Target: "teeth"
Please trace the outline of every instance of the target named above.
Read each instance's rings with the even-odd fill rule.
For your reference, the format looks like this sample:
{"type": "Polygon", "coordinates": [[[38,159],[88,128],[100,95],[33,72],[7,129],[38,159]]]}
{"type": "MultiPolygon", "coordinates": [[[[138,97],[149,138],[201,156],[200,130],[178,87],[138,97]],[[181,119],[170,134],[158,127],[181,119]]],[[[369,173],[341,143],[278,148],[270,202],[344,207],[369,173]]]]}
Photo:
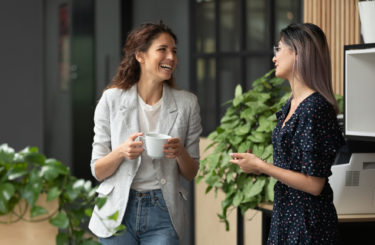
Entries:
{"type": "Polygon", "coordinates": [[[162,68],[167,69],[172,69],[172,67],[168,65],[161,65],[162,68]]]}

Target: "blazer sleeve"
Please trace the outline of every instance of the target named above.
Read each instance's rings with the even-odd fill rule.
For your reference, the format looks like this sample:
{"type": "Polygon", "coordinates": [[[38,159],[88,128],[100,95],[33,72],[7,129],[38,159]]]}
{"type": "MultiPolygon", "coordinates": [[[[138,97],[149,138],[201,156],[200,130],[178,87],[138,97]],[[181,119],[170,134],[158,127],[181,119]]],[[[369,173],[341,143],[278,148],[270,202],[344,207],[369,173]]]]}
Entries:
{"type": "Polygon", "coordinates": [[[200,113],[200,109],[197,98],[196,96],[193,96],[190,112],[188,124],[188,128],[187,135],[185,142],[186,151],[187,150],[191,157],[199,161],[200,157],[199,148],[199,139],[202,132],[201,120],[200,113]]]}
{"type": "Polygon", "coordinates": [[[92,175],[97,179],[94,166],[96,161],[101,158],[105,156],[111,152],[111,142],[110,119],[110,112],[108,103],[107,98],[107,94],[108,93],[104,92],[96,107],[94,117],[94,137],[92,147],[92,155],[90,164],[92,175]]]}

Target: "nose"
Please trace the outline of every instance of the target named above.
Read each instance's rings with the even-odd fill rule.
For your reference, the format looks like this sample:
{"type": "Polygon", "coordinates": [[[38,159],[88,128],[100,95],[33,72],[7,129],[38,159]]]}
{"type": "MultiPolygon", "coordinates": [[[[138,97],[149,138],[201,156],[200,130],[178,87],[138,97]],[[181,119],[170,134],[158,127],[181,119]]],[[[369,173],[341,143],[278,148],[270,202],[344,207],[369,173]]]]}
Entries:
{"type": "Polygon", "coordinates": [[[167,54],[167,59],[174,60],[175,60],[176,56],[175,52],[171,51],[170,50],[167,54]]]}
{"type": "Polygon", "coordinates": [[[276,63],[276,56],[273,56],[272,61],[274,63],[276,63]]]}

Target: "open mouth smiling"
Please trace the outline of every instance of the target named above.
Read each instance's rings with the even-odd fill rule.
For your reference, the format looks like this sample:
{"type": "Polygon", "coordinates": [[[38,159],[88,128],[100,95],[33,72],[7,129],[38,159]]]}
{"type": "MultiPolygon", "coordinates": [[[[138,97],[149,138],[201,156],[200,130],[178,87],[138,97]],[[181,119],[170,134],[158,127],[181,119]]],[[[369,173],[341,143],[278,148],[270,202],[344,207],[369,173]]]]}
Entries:
{"type": "Polygon", "coordinates": [[[172,66],[168,65],[161,65],[160,67],[167,70],[172,70],[172,66]]]}

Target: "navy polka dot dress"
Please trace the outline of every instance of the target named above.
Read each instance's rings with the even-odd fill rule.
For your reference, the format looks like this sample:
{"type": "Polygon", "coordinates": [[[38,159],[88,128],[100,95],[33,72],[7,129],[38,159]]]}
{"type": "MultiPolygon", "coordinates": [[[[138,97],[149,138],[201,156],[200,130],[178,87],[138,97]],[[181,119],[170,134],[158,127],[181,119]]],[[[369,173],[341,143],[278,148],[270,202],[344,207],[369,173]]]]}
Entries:
{"type": "Polygon", "coordinates": [[[274,188],[274,203],[268,244],[336,244],[338,237],[337,225],[338,221],[336,212],[333,202],[333,193],[327,178],[332,174],[330,169],[339,148],[345,143],[338,125],[335,112],[331,104],[319,93],[315,92],[300,103],[291,118],[282,126],[290,107],[290,99],[277,114],[278,123],[273,132],[272,138],[274,151],[274,166],[318,177],[326,177],[327,181],[320,195],[316,196],[292,188],[278,181],[274,188]]]}

